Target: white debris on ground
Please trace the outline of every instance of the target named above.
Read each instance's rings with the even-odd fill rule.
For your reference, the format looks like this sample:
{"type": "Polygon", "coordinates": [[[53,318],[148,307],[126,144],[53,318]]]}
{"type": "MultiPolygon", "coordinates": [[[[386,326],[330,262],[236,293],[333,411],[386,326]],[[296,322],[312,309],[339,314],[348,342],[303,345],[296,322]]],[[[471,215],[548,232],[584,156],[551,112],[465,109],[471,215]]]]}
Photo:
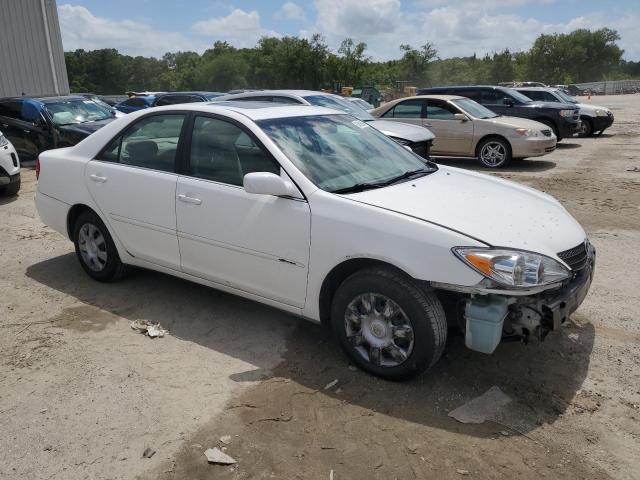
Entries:
{"type": "Polygon", "coordinates": [[[328,390],[332,388],[338,384],[338,379],[336,379],[325,385],[324,390],[328,390]]]}
{"type": "Polygon", "coordinates": [[[169,333],[168,329],[164,329],[159,323],[153,323],[147,320],[137,320],[129,322],[131,329],[135,330],[148,336],[152,338],[163,337],[169,333]]]}
{"type": "Polygon", "coordinates": [[[204,453],[207,458],[207,462],[211,463],[225,465],[229,465],[237,463],[236,460],[231,457],[220,450],[216,447],[207,449],[204,453]]]}
{"type": "Polygon", "coordinates": [[[233,438],[229,435],[225,435],[220,437],[220,442],[226,445],[230,444],[231,442],[231,438],[233,438]]]}
{"type": "Polygon", "coordinates": [[[493,386],[482,395],[451,411],[448,415],[453,418],[462,423],[470,423],[479,424],[491,419],[496,418],[502,408],[511,402],[511,398],[506,395],[499,387],[493,386]]]}

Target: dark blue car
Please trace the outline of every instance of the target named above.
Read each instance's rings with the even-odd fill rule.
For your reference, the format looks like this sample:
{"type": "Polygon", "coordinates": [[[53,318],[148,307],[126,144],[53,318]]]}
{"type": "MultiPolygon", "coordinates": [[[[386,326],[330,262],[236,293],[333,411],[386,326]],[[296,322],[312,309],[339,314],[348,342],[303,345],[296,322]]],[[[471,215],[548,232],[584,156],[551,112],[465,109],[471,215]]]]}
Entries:
{"type": "Polygon", "coordinates": [[[133,96],[115,105],[114,108],[124,113],[129,113],[143,109],[147,108],[152,107],[156,99],[156,95],[142,95],[140,96],[133,96]]]}

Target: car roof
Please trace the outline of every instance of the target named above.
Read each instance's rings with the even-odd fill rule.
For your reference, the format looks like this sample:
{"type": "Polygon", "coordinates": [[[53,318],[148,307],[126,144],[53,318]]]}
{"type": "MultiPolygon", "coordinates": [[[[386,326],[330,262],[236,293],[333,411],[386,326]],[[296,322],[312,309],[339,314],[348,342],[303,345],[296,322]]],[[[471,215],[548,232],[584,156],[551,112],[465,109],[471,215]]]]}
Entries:
{"type": "Polygon", "coordinates": [[[334,94],[325,92],[309,90],[292,90],[282,89],[280,90],[263,90],[247,92],[235,94],[229,94],[232,95],[237,96],[237,98],[256,96],[280,96],[299,97],[303,97],[313,95],[325,95],[330,96],[334,94]]]}
{"type": "Polygon", "coordinates": [[[550,91],[548,90],[557,91],[558,89],[559,88],[551,87],[517,87],[514,89],[518,90],[533,91],[550,91]]]}
{"type": "Polygon", "coordinates": [[[163,94],[159,94],[158,97],[161,97],[173,95],[186,95],[190,94],[201,95],[209,95],[213,94],[218,95],[226,95],[225,93],[212,91],[177,91],[173,92],[168,92],[163,94]]]}
{"type": "Polygon", "coordinates": [[[79,95],[67,95],[63,96],[37,96],[39,97],[31,96],[20,96],[8,97],[0,98],[0,101],[9,101],[28,100],[32,100],[46,104],[51,103],[62,101],[75,100],[86,100],[86,98],[79,95]]]}
{"type": "MultiPolygon", "coordinates": [[[[320,107],[304,105],[274,104],[273,102],[245,101],[234,102],[232,99],[228,101],[214,102],[191,103],[180,105],[180,110],[190,110],[206,113],[220,113],[225,111],[232,111],[240,114],[254,121],[270,119],[307,116],[332,115],[347,115],[346,112],[320,107]]],[[[176,110],[176,105],[155,107],[158,111],[165,110],[176,110]]]]}

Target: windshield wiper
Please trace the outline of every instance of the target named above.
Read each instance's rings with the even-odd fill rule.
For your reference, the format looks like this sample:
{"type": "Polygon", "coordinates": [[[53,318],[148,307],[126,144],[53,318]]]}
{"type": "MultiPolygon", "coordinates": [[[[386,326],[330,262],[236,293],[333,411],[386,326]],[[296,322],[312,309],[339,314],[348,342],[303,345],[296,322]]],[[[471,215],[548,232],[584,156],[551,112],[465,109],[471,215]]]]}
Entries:
{"type": "Polygon", "coordinates": [[[423,168],[419,169],[405,172],[402,174],[392,178],[382,183],[378,185],[382,186],[386,186],[394,184],[406,179],[414,177],[424,176],[428,174],[433,173],[436,169],[428,169],[423,168]]]}
{"type": "Polygon", "coordinates": [[[387,183],[368,183],[358,183],[351,186],[331,191],[331,193],[339,194],[352,193],[356,193],[371,189],[379,188],[385,186],[387,183]]]}

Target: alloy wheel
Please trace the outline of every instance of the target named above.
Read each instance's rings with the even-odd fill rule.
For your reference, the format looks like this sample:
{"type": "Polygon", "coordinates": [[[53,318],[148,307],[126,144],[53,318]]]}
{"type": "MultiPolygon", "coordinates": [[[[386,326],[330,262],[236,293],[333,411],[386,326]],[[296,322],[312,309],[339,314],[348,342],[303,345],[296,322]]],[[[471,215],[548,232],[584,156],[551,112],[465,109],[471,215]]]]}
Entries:
{"type": "Polygon", "coordinates": [[[82,258],[87,267],[93,271],[98,272],[102,271],[105,267],[107,263],[107,247],[105,239],[100,230],[94,225],[90,223],[86,223],[79,229],[78,240],[79,249],[82,258]]]}
{"type": "Polygon", "coordinates": [[[495,141],[491,141],[486,143],[482,148],[480,154],[480,158],[483,163],[488,166],[495,167],[499,166],[504,163],[507,157],[507,152],[505,146],[500,142],[495,141]]]}
{"type": "Polygon", "coordinates": [[[414,338],[412,324],[408,317],[399,305],[385,295],[374,293],[366,293],[357,296],[347,306],[344,317],[344,322],[347,339],[353,347],[363,359],[377,366],[388,367],[395,367],[405,362],[411,354],[414,346],[414,338]]]}

